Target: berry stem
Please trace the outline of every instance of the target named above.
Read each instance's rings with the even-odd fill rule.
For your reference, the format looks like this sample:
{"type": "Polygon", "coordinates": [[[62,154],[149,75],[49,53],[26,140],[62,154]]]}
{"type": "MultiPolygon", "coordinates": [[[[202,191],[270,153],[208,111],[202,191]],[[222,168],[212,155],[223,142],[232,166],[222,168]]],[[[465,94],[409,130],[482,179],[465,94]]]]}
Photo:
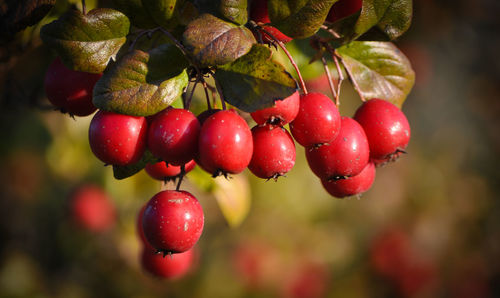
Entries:
{"type": "Polygon", "coordinates": [[[343,75],[338,59],[335,55],[333,55],[333,59],[335,63],[339,77],[337,87],[336,102],[337,108],[340,104],[340,101],[341,85],[344,79],[343,75]]]}
{"type": "Polygon", "coordinates": [[[200,81],[199,75],[197,75],[197,77],[191,90],[191,92],[189,96],[186,100],[184,109],[189,109],[194,93],[197,86],[197,85],[200,81]]]}
{"type": "MultiPolygon", "coordinates": [[[[327,63],[326,59],[323,57],[321,57],[321,60],[323,64],[326,75],[327,75],[329,86],[331,90],[333,98],[337,98],[337,93],[334,86],[332,77],[329,69],[327,63]]],[[[338,107],[338,104],[337,105],[338,107]]]]}
{"type": "Polygon", "coordinates": [[[226,110],[226,106],[224,97],[223,96],[221,87],[212,70],[209,70],[210,73],[213,79],[214,79],[215,85],[219,94],[220,99],[223,111],[224,110],[226,110]]]}
{"type": "Polygon", "coordinates": [[[212,109],[210,99],[208,92],[208,85],[204,79],[202,82],[202,84],[204,89],[206,100],[207,105],[207,109],[210,110],[212,109]]]}
{"type": "Polygon", "coordinates": [[[360,97],[360,99],[364,102],[366,101],[359,86],[357,81],[354,78],[348,67],[346,67],[344,62],[342,58],[335,52],[334,53],[334,58],[336,58],[340,59],[340,61],[344,66],[345,71],[346,69],[347,74],[355,89],[360,97]]]}
{"type": "Polygon", "coordinates": [[[181,184],[184,177],[186,173],[185,168],[185,164],[181,165],[181,173],[179,175],[179,180],[176,186],[176,191],[179,191],[180,189],[181,184]]]}
{"type": "Polygon", "coordinates": [[[85,14],[87,13],[85,0],[81,0],[82,10],[83,15],[87,15],[85,14]]]}
{"type": "Polygon", "coordinates": [[[320,28],[326,31],[332,35],[333,37],[337,39],[341,37],[340,36],[337,32],[325,25],[321,25],[321,27],[320,28]]]}

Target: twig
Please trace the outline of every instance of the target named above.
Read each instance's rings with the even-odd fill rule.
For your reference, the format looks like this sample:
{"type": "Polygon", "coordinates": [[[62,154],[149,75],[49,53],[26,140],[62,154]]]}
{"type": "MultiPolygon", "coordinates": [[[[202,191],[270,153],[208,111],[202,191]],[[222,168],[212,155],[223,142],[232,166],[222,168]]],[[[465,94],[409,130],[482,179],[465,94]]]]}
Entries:
{"type": "Polygon", "coordinates": [[[192,88],[191,92],[189,96],[186,100],[185,107],[183,108],[188,109],[189,109],[194,93],[195,89],[196,89],[197,85],[200,81],[200,78],[198,74],[197,77],[192,88]]]}
{"type": "Polygon", "coordinates": [[[337,98],[337,93],[335,90],[335,89],[330,71],[328,67],[326,59],[323,57],[321,57],[321,60],[323,64],[325,72],[327,76],[329,85],[333,96],[333,98],[337,98]]]}
{"type": "MultiPolygon", "coordinates": [[[[334,53],[334,61],[336,58],[340,59],[340,61],[344,66],[345,69],[355,89],[363,102],[367,101],[366,100],[363,95],[361,90],[357,82],[354,78],[348,67],[346,67],[344,62],[342,58],[335,52],[334,53]]],[[[337,63],[338,65],[338,60],[337,63]]]]}
{"type": "Polygon", "coordinates": [[[85,0],[81,0],[82,10],[82,14],[85,15],[87,14],[85,13],[87,13],[85,0]]]}
{"type": "Polygon", "coordinates": [[[209,70],[210,73],[214,80],[217,91],[219,94],[220,99],[223,111],[224,110],[226,110],[226,106],[224,97],[222,93],[222,89],[212,70],[209,70]]]}
{"type": "Polygon", "coordinates": [[[320,28],[327,31],[328,32],[335,38],[341,38],[341,37],[337,32],[330,28],[329,28],[325,25],[321,25],[321,27],[320,28]]]}
{"type": "Polygon", "coordinates": [[[212,109],[209,95],[208,90],[208,85],[204,79],[202,82],[202,84],[204,89],[206,100],[207,105],[207,109],[210,110],[212,109]]]}
{"type": "Polygon", "coordinates": [[[158,30],[158,28],[153,28],[155,29],[148,30],[144,30],[139,33],[135,39],[134,39],[129,47],[129,51],[131,51],[135,46],[139,39],[145,35],[148,35],[149,38],[151,38],[152,34],[158,30]]]}
{"type": "Polygon", "coordinates": [[[339,77],[337,87],[337,93],[336,102],[337,108],[340,104],[340,99],[341,85],[344,79],[343,75],[338,59],[334,54],[333,57],[337,70],[339,77]]]}
{"type": "Polygon", "coordinates": [[[181,165],[181,173],[179,175],[179,180],[176,186],[176,191],[179,191],[180,189],[181,184],[184,177],[186,173],[185,168],[185,164],[181,165]]]}

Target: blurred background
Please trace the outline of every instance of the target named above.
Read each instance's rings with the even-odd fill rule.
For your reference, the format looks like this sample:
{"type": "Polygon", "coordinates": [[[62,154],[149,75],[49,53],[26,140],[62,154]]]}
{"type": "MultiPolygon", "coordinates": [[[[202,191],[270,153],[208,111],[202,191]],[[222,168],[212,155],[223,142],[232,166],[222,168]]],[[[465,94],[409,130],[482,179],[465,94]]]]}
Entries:
{"type": "MultiPolygon", "coordinates": [[[[142,172],[126,180],[114,180],[111,167],[106,167],[92,155],[87,141],[88,126],[92,116],[74,119],[52,110],[43,92],[45,70],[54,57],[37,36],[41,25],[50,22],[71,4],[61,0],[39,25],[28,28],[0,46],[0,297],[500,297],[500,173],[498,169],[500,156],[500,59],[500,2],[496,0],[418,1],[414,2],[414,18],[410,30],[396,43],[411,61],[417,76],[416,83],[403,108],[412,127],[412,137],[407,154],[395,163],[379,169],[373,188],[361,197],[341,200],[329,196],[308,168],[303,149],[298,145],[296,166],[287,176],[274,181],[263,181],[246,172],[228,181],[218,178],[214,180],[197,168],[182,185],[199,199],[204,209],[206,221],[204,233],[197,245],[195,263],[187,276],[175,281],[162,280],[143,271],[140,262],[141,244],[135,229],[139,209],[164,186],[142,172]],[[116,211],[112,227],[99,232],[88,230],[77,224],[72,204],[75,188],[96,184],[106,192],[116,211]]],[[[301,65],[309,88],[330,94],[320,65],[301,65]]],[[[361,102],[347,82],[342,89],[341,113],[350,117],[361,102]]],[[[292,43],[290,48],[300,64],[301,51],[292,43]]],[[[87,1],[89,8],[97,2],[87,1]]]]}

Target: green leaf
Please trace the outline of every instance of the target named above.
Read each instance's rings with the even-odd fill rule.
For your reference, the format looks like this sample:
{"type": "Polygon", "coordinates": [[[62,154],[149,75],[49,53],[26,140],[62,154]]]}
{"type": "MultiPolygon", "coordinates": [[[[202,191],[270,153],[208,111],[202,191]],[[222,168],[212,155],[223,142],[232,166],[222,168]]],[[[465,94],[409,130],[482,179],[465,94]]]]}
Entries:
{"type": "Polygon", "coordinates": [[[154,157],[147,149],[141,158],[137,163],[130,165],[125,166],[121,166],[113,165],[113,175],[115,179],[120,180],[130,177],[139,172],[149,163],[153,164],[160,161],[159,159],[155,157],[154,157]]]}
{"type": "Polygon", "coordinates": [[[249,213],[251,200],[250,197],[250,188],[247,179],[244,175],[235,175],[231,181],[229,181],[222,177],[214,178],[216,185],[213,193],[224,217],[231,228],[236,228],[242,223],[249,213]]]}
{"type": "Polygon", "coordinates": [[[297,90],[297,84],[291,75],[287,72],[283,66],[272,59],[272,52],[268,47],[261,45],[254,45],[248,54],[231,63],[219,67],[215,73],[215,77],[220,83],[224,99],[232,105],[246,112],[251,112],[274,105],[275,100],[280,100],[289,96],[297,90]]]}
{"type": "Polygon", "coordinates": [[[401,107],[414,84],[415,74],[411,66],[409,61],[399,49],[389,42],[364,42],[354,41],[345,46],[337,49],[337,51],[340,56],[345,67],[357,83],[362,94],[366,99],[377,98],[383,99],[401,107]]]}
{"type": "Polygon", "coordinates": [[[232,22],[237,24],[242,25],[246,24],[248,19],[247,0],[220,0],[219,10],[221,15],[228,20],[232,22]]]}
{"type": "Polygon", "coordinates": [[[339,44],[344,44],[359,38],[365,33],[367,34],[361,38],[365,40],[382,41],[392,40],[403,34],[410,26],[412,15],[412,0],[364,0],[362,8],[360,12],[346,18],[340,20],[331,25],[330,28],[334,29],[341,37],[339,44]]]}
{"type": "Polygon", "coordinates": [[[294,38],[306,38],[315,34],[324,22],[332,5],[339,0],[269,0],[268,7],[269,16],[272,23],[271,24],[287,36],[294,38]]]}
{"type": "Polygon", "coordinates": [[[142,4],[141,0],[113,0],[114,3],[117,9],[127,15],[133,25],[139,28],[149,29],[154,28],[158,26],[146,10],[142,4]]]}
{"type": "Polygon", "coordinates": [[[184,45],[201,66],[211,66],[227,64],[235,60],[249,52],[252,46],[256,41],[251,31],[245,27],[226,22],[210,14],[203,14],[191,22],[187,27],[183,35],[184,45]]]}
{"type": "Polygon", "coordinates": [[[187,84],[188,78],[185,69],[188,63],[181,52],[174,46],[167,43],[148,52],[135,50],[125,55],[115,64],[108,69],[94,87],[93,98],[94,105],[101,109],[118,113],[137,116],[146,116],[154,114],[166,108],[180,95],[187,84]]]}
{"type": "Polygon", "coordinates": [[[104,71],[110,59],[115,57],[121,46],[125,43],[130,25],[128,18],[121,12],[111,9],[102,8],[93,10],[84,15],[78,10],[72,9],[55,21],[43,27],[40,34],[45,44],[54,49],[60,56],[65,65],[74,70],[92,73],[100,73],[104,71]]]}
{"type": "Polygon", "coordinates": [[[178,25],[179,21],[176,15],[178,12],[179,8],[183,6],[185,0],[141,0],[142,3],[146,10],[152,17],[155,22],[163,27],[171,29],[178,25]]]}

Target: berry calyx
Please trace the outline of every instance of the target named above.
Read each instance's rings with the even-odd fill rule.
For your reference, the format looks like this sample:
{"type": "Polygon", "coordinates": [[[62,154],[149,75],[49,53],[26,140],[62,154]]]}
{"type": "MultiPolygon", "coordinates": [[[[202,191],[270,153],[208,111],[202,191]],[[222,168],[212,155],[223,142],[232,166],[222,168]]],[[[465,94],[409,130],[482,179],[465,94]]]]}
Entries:
{"type": "Polygon", "coordinates": [[[326,19],[326,21],[333,22],[331,23],[336,22],[336,21],[349,16],[361,10],[362,6],[362,0],[340,0],[337,2],[332,6],[326,19]]]}
{"type": "Polygon", "coordinates": [[[105,163],[113,165],[120,165],[122,166],[132,164],[140,160],[146,148],[147,124],[145,117],[138,117],[114,113],[101,110],[96,113],[91,121],[89,129],[89,142],[91,149],[95,156],[105,163]]]}
{"type": "Polygon", "coordinates": [[[346,197],[360,194],[367,191],[372,185],[374,181],[375,177],[375,165],[370,162],[365,167],[360,173],[354,176],[348,177],[346,179],[332,180],[328,180],[322,179],[321,181],[323,186],[327,191],[331,195],[338,198],[342,198],[346,197]]]}
{"type": "MultiPolygon", "coordinates": [[[[148,164],[145,166],[145,170],[148,174],[150,176],[154,179],[162,181],[174,181],[178,178],[181,173],[181,166],[167,165],[168,164],[162,161],[154,164],[148,164]]],[[[185,173],[187,173],[193,169],[196,165],[195,161],[192,160],[185,164],[185,173]]]]}
{"type": "Polygon", "coordinates": [[[220,175],[235,174],[242,172],[248,165],[252,157],[253,147],[252,134],[245,120],[233,110],[223,110],[212,115],[206,119],[199,134],[198,153],[197,163],[205,170],[210,173],[215,177],[220,175]]]}
{"type": "Polygon", "coordinates": [[[267,108],[255,111],[250,114],[251,116],[258,125],[262,125],[267,124],[283,126],[289,123],[295,119],[299,111],[299,98],[300,98],[298,90],[288,97],[282,100],[276,100],[274,106],[267,108]]]}
{"type": "Polygon", "coordinates": [[[295,151],[295,145],[289,133],[283,127],[269,126],[256,126],[252,128],[253,144],[253,153],[251,161],[248,167],[253,174],[260,178],[268,179],[273,178],[275,179],[285,174],[291,170],[295,163],[296,152],[295,151]]]}
{"type": "Polygon", "coordinates": [[[200,125],[198,120],[194,114],[188,110],[182,109],[169,108],[155,115],[152,121],[148,133],[148,147],[152,154],[170,164],[178,166],[185,164],[194,158],[196,154],[197,148],[198,137],[200,129],[200,125]]]}
{"type": "Polygon", "coordinates": [[[144,270],[157,277],[163,278],[171,280],[176,280],[186,275],[192,267],[195,255],[192,249],[182,253],[174,254],[170,256],[164,256],[156,252],[155,250],[146,247],[142,249],[141,259],[141,263],[144,270]]]}
{"type": "Polygon", "coordinates": [[[300,103],[299,112],[296,118],[290,124],[290,131],[296,141],[304,147],[309,147],[322,145],[334,141],[340,130],[341,126],[340,115],[336,106],[330,98],[320,93],[309,93],[300,97],[300,103]]]}
{"type": "Polygon", "coordinates": [[[394,161],[402,152],[404,153],[410,138],[410,127],[407,119],[403,112],[395,105],[387,101],[380,99],[371,99],[362,104],[356,112],[354,118],[363,128],[367,136],[370,148],[370,157],[380,162],[385,161],[394,161]]]}
{"type": "Polygon", "coordinates": [[[64,65],[60,58],[56,58],[50,65],[46,73],[44,84],[45,91],[48,99],[52,104],[64,113],[68,113],[73,116],[86,116],[95,112],[97,108],[92,104],[92,95],[94,86],[103,74],[95,74],[71,70],[64,65]]]}
{"type": "Polygon", "coordinates": [[[201,235],[204,224],[204,216],[202,208],[197,199],[191,193],[184,191],[167,190],[158,193],[150,199],[145,208],[142,223],[144,235],[147,241],[157,250],[165,254],[185,252],[193,247],[196,243],[201,235]]]}
{"type": "Polygon", "coordinates": [[[341,128],[339,134],[335,140],[329,144],[314,148],[309,148],[306,152],[306,158],[311,169],[320,179],[333,180],[358,175],[365,167],[369,160],[369,148],[367,139],[363,129],[356,121],[348,117],[342,117],[341,122],[341,128]]]}
{"type": "Polygon", "coordinates": [[[115,224],[116,218],[116,212],[114,204],[105,191],[99,187],[92,185],[86,185],[77,189],[71,196],[71,209],[73,217],[77,224],[83,228],[92,232],[103,232],[110,229],[115,224]]]}

